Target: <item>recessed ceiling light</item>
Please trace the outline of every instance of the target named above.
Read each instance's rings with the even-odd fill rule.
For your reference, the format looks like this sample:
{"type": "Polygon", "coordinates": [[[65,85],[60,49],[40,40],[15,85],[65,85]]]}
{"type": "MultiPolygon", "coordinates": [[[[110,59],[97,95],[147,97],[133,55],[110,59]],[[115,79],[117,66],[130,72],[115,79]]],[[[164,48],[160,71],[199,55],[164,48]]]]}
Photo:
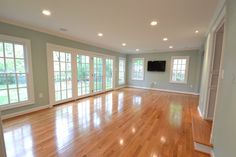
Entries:
{"type": "Polygon", "coordinates": [[[163,41],[168,41],[168,38],[163,38],[163,41]]]}
{"type": "Polygon", "coordinates": [[[169,46],[170,49],[173,49],[173,46],[169,46]]]}
{"type": "Polygon", "coordinates": [[[140,49],[136,49],[136,51],[140,51],[140,49]]]}
{"type": "Polygon", "coordinates": [[[153,21],[150,23],[151,26],[155,26],[159,23],[157,21],[153,21]]]}
{"type": "Polygon", "coordinates": [[[126,46],[126,43],[122,43],[122,46],[126,46]]]}
{"type": "Polygon", "coordinates": [[[196,29],[195,34],[198,34],[199,32],[199,30],[197,30],[196,29]]]}
{"type": "Polygon", "coordinates": [[[42,13],[43,14],[47,16],[50,16],[51,14],[52,13],[48,10],[43,10],[42,13]]]}
{"type": "Polygon", "coordinates": [[[103,36],[103,33],[98,33],[98,36],[101,37],[103,36]]]}

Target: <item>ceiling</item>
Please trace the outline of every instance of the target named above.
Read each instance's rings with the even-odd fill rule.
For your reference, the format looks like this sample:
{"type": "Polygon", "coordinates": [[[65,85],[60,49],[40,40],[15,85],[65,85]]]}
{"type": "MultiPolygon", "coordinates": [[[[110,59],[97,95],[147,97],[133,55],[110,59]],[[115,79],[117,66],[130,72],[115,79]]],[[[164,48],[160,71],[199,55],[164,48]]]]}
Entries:
{"type": "Polygon", "coordinates": [[[10,21],[33,28],[89,44],[129,54],[134,53],[160,52],[193,49],[196,49],[200,47],[204,39],[205,34],[209,26],[219,0],[68,0],[20,0],[1,0],[0,11],[0,19],[10,21]],[[47,9],[51,11],[51,16],[47,17],[42,14],[42,9],[47,9]],[[158,25],[154,26],[150,26],[150,22],[154,20],[158,21],[158,25]],[[104,33],[103,37],[96,36],[99,32],[104,33]],[[165,42],[162,40],[165,36],[169,40],[165,42]],[[195,30],[199,30],[199,34],[195,34],[195,30]],[[60,28],[66,29],[68,31],[61,31],[60,28]],[[120,44],[126,43],[125,48],[120,44]],[[168,48],[172,45],[173,49],[168,48]],[[134,51],[138,48],[139,52],[134,51]]]}

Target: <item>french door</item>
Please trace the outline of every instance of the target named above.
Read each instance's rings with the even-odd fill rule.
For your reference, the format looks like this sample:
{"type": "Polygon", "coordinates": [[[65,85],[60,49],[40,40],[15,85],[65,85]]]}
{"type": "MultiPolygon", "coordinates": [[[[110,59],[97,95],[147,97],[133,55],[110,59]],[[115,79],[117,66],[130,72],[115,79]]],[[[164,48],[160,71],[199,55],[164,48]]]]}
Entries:
{"type": "Polygon", "coordinates": [[[53,74],[54,88],[54,93],[55,101],[57,101],[59,102],[63,100],[72,98],[72,80],[71,55],[70,53],[58,51],[53,51],[53,67],[54,76],[53,74]]]}
{"type": "Polygon", "coordinates": [[[48,72],[49,82],[50,104],[52,105],[61,103],[87,96],[100,93],[108,90],[112,90],[114,86],[114,61],[113,57],[86,52],[81,51],[74,49],[57,46],[58,45],[48,44],[48,72]]]}

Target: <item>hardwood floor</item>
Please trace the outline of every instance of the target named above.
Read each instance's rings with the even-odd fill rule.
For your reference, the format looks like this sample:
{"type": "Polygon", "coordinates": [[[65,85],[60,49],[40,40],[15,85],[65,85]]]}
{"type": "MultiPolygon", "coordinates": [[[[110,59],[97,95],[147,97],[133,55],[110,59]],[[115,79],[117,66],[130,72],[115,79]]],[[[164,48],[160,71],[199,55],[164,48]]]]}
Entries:
{"type": "Polygon", "coordinates": [[[207,155],[195,152],[193,147],[191,110],[198,103],[198,97],[196,96],[138,89],[126,88],[120,90],[107,93],[65,104],[26,115],[14,118],[4,121],[4,134],[8,157],[49,157],[53,156],[64,157],[207,157],[207,155]]]}

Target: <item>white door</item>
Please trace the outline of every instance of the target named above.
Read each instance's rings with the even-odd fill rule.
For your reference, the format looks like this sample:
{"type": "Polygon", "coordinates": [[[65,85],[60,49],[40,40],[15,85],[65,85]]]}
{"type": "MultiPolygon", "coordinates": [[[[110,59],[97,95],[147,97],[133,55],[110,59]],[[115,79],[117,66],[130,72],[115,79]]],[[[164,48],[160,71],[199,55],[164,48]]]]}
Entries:
{"type": "Polygon", "coordinates": [[[103,82],[104,79],[103,74],[103,66],[104,66],[103,62],[103,58],[101,57],[93,57],[93,92],[95,93],[102,92],[103,90],[104,82],[103,84],[104,80],[103,82]]]}
{"type": "Polygon", "coordinates": [[[57,103],[59,103],[67,100],[72,98],[72,68],[71,57],[71,53],[59,51],[53,51],[53,72],[54,90],[54,101],[57,103]]]}
{"type": "Polygon", "coordinates": [[[106,61],[106,66],[105,64],[106,68],[106,72],[105,81],[106,87],[105,85],[105,90],[109,90],[113,89],[113,59],[107,58],[106,61]]]}
{"type": "Polygon", "coordinates": [[[90,56],[84,55],[77,55],[77,82],[78,96],[80,97],[88,95],[91,93],[91,76],[91,71],[90,64],[91,66],[90,56]]]}

